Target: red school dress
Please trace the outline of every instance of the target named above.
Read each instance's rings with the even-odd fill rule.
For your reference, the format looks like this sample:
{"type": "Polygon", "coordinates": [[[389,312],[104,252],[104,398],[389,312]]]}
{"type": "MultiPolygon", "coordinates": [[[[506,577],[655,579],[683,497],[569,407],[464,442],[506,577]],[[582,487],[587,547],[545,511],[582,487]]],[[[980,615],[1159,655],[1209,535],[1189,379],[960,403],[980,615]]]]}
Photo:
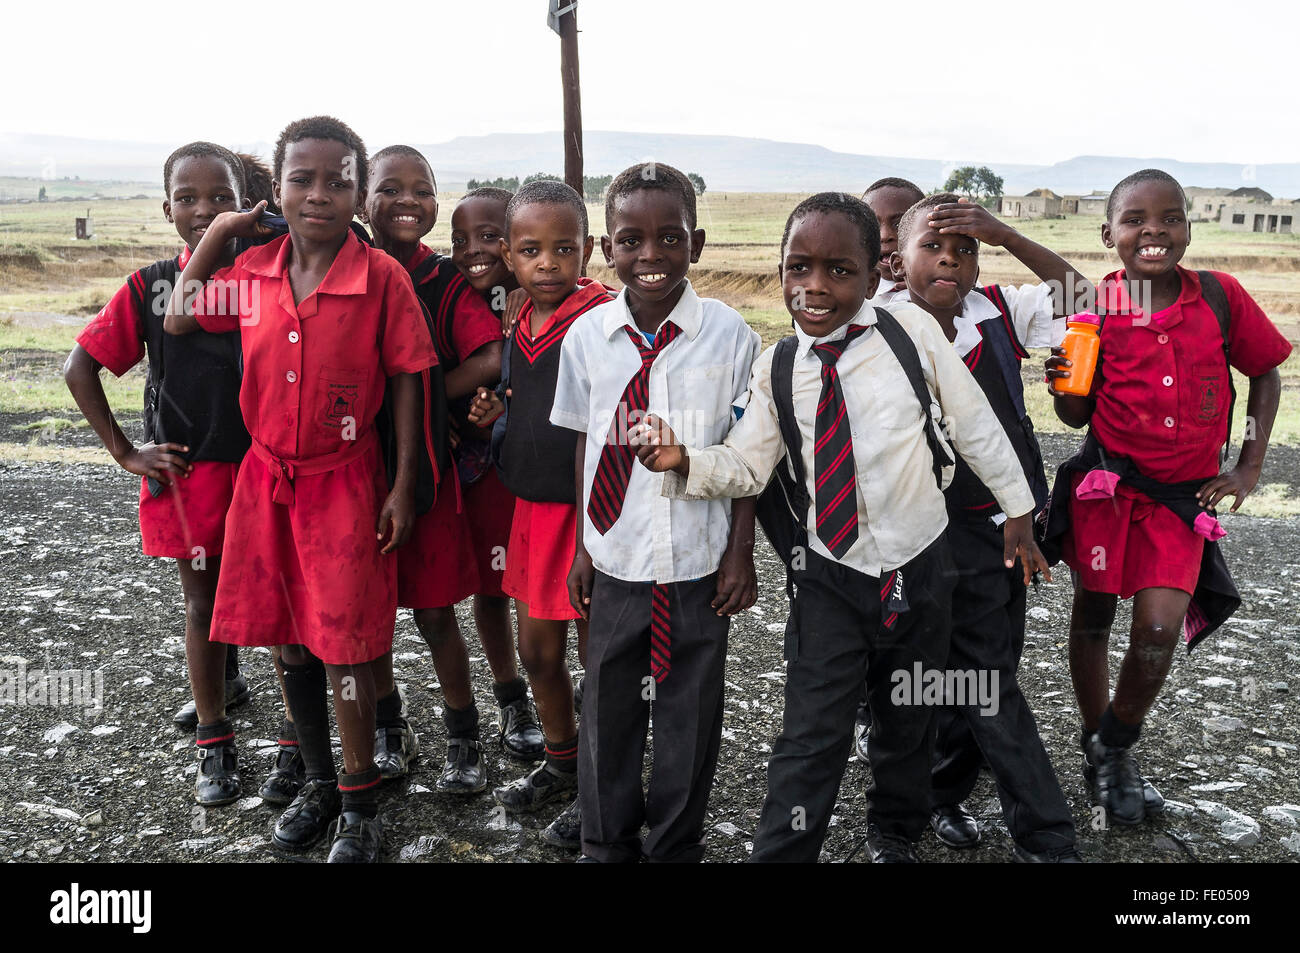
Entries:
{"type": "MultiPolygon", "coordinates": [[[[1127,298],[1124,270],[1107,275],[1098,290],[1107,312],[1101,336],[1100,383],[1090,429],[1107,453],[1131,459],[1143,475],[1164,483],[1211,479],[1219,473],[1220,451],[1225,441],[1231,391],[1218,321],[1202,294],[1197,273],[1177,267],[1183,286],[1175,304],[1147,318],[1127,298]]],[[[1083,476],[1076,475],[1070,493],[1070,526],[1061,554],[1087,590],[1129,598],[1143,588],[1164,587],[1194,593],[1206,540],[1166,507],[1120,482],[1112,498],[1080,499],[1075,495],[1083,476]]],[[[1259,376],[1284,362],[1292,347],[1235,278],[1216,271],[1231,312],[1229,351],[1232,366],[1248,377],[1259,376]]]]}
{"type": "Polygon", "coordinates": [[[145,477],[140,480],[138,511],[143,553],[148,556],[179,559],[214,558],[223,553],[225,520],[232,499],[237,468],[248,446],[249,438],[239,413],[239,335],[166,336],[162,326],[166,302],[192,252],[187,246],[176,258],[164,259],[136,271],[77,337],[77,343],[95,360],[119,378],[148,354],[149,370],[143,417],[145,441],[156,443],[174,442],[190,447],[191,473],[153,494],[145,477]]]}
{"type": "Polygon", "coordinates": [[[507,594],[525,604],[531,618],[565,621],[581,617],[569,601],[567,579],[574,558],[577,513],[574,465],[578,432],[550,424],[549,417],[554,399],[562,344],[567,331],[581,316],[614,298],[613,291],[599,282],[582,277],[577,288],[534,335],[531,330],[532,302],[525,303],[509,347],[509,386],[512,392],[502,454],[505,487],[517,494],[502,586],[507,594]]]}
{"type": "Polygon", "coordinates": [[[381,553],[375,524],[389,490],[374,425],[388,377],[421,371],[437,362],[412,285],[399,264],[349,234],[324,279],[314,292],[295,304],[288,273],[292,242],[288,234],[240,255],[232,267],[216,275],[194,307],[200,325],[215,332],[240,328],[245,368],[239,403],[253,443],[241,466],[226,529],[227,554],[216,594],[211,638],[240,645],[301,644],[325,663],[339,665],[365,663],[390,650],[396,613],[397,557],[381,553]],[[228,306],[231,287],[237,289],[240,314],[228,306]]]}
{"type": "MultiPolygon", "coordinates": [[[[476,482],[455,492],[449,483],[439,492],[432,508],[418,518],[412,539],[399,552],[399,606],[412,609],[449,607],[476,593],[501,596],[502,564],[508,543],[514,501],[490,467],[476,482]]],[[[450,260],[421,244],[406,266],[432,319],[435,348],[445,375],[485,345],[502,339],[501,323],[450,260]]],[[[465,424],[469,401],[465,398],[448,402],[458,424],[465,424]]]]}

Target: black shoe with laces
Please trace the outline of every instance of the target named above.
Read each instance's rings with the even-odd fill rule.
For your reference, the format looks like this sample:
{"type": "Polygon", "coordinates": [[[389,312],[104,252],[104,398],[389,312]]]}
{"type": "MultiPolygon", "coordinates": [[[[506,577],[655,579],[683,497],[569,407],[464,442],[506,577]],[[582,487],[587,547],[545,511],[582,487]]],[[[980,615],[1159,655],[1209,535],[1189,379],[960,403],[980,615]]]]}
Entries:
{"type": "Polygon", "coordinates": [[[293,801],[277,822],[271,840],[276,847],[286,850],[302,850],[313,845],[327,832],[331,823],[341,810],[341,797],[336,780],[313,779],[306,782],[293,801]]]}
{"type": "MultiPolygon", "coordinates": [[[[1142,790],[1144,811],[1145,817],[1149,818],[1163,813],[1165,809],[1165,800],[1160,792],[1149,779],[1142,777],[1139,767],[1139,775],[1142,781],[1142,790]]],[[[1085,782],[1091,787],[1095,784],[1096,770],[1089,758],[1087,740],[1083,746],[1083,766],[1082,771],[1085,782]]]]}
{"type": "Polygon", "coordinates": [[[1092,791],[1095,802],[1103,807],[1109,820],[1114,823],[1127,826],[1140,824],[1145,817],[1143,782],[1129,748],[1103,745],[1097,733],[1089,739],[1086,755],[1087,765],[1092,768],[1092,791]]]}
{"type": "Polygon", "coordinates": [[[542,838],[548,844],[568,850],[577,851],[581,850],[581,816],[579,800],[575,798],[573,802],[543,831],[542,838]]]}
{"type": "Polygon", "coordinates": [[[374,748],[374,760],[384,781],[404,776],[409,773],[411,765],[419,755],[419,743],[418,736],[404,717],[393,724],[376,728],[374,748]]]}
{"type": "Polygon", "coordinates": [[[261,787],[259,795],[265,803],[277,806],[288,806],[297,795],[305,780],[305,769],[299,749],[296,745],[279,745],[274,765],[261,787]]]}
{"type": "Polygon", "coordinates": [[[494,790],[493,795],[497,802],[511,812],[527,813],[532,812],[574,793],[577,787],[577,772],[564,772],[553,769],[549,764],[543,763],[525,776],[494,790]]]}
{"type": "Polygon", "coordinates": [[[336,820],[333,831],[333,839],[327,863],[375,863],[379,862],[382,845],[382,825],[379,818],[370,818],[353,811],[343,811],[336,820]]]}
{"type": "Polygon", "coordinates": [[[544,758],[545,740],[537,721],[528,697],[524,696],[500,708],[500,739],[506,755],[516,760],[536,762],[544,758]]]}
{"type": "Polygon", "coordinates": [[[930,824],[939,840],[948,847],[954,849],[967,849],[975,847],[980,842],[980,831],[976,819],[966,811],[962,804],[938,805],[931,811],[930,824]]]}
{"type": "MultiPolygon", "coordinates": [[[[247,704],[251,699],[251,691],[246,677],[241,673],[225,682],[225,705],[227,713],[231,710],[247,704]]],[[[192,698],[175,713],[173,720],[177,727],[191,733],[197,728],[198,722],[197,708],[192,698]]]]}
{"type": "Polygon", "coordinates": [[[242,789],[238,769],[238,759],[236,746],[233,741],[223,744],[198,747],[198,764],[195,785],[195,802],[204,807],[214,807],[227,805],[239,799],[242,789]]]}
{"type": "Polygon", "coordinates": [[[478,740],[466,738],[450,738],[448,744],[447,757],[440,777],[435,786],[437,792],[458,795],[474,795],[486,789],[487,781],[483,758],[483,746],[478,740]]]}
{"type": "Polygon", "coordinates": [[[914,844],[905,837],[884,832],[874,825],[869,825],[867,831],[867,845],[872,863],[919,863],[914,844]]]}

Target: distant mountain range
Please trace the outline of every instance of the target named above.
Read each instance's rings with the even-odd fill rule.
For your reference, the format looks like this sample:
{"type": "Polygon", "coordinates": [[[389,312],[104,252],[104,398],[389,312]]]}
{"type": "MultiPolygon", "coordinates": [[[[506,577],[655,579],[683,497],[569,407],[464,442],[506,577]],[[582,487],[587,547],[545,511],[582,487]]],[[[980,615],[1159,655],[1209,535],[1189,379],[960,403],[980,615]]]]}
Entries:
{"type": "MultiPolygon", "coordinates": [[[[703,176],[710,190],[808,192],[832,188],[857,192],[879,177],[905,177],[928,189],[940,186],[955,163],[919,158],[873,156],[837,152],[815,145],[739,137],[633,133],[590,130],[585,133],[585,165],[587,174],[611,174],[638,162],[653,158],[703,176]]],[[[1095,189],[1106,190],[1128,173],[1150,165],[1166,170],[1186,186],[1224,187],[1257,186],[1277,196],[1300,197],[1300,162],[1247,166],[1230,163],[1200,163],[1161,158],[1079,156],[1049,165],[1001,163],[975,157],[956,161],[955,165],[987,165],[1004,178],[1006,194],[1018,194],[1044,186],[1060,194],[1085,194],[1095,189]]],[[[172,147],[166,144],[0,133],[0,176],[79,177],[83,179],[152,182],[160,178],[161,163],[172,147]]],[[[558,132],[460,137],[442,143],[417,145],[433,163],[442,188],[459,189],[467,180],[545,172],[563,174],[562,136],[558,132]]],[[[273,146],[267,142],[242,142],[231,146],[269,157],[273,146]]]]}

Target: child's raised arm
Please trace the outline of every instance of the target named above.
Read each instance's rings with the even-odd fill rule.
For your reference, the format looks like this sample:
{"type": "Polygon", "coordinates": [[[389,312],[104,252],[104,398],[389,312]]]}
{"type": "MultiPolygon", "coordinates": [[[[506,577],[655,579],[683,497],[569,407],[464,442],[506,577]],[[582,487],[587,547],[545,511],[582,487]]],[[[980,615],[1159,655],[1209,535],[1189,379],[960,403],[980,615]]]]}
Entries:
{"type": "Polygon", "coordinates": [[[1076,312],[1080,303],[1095,301],[1095,292],[1091,284],[1070,264],[1050,249],[1029,239],[1013,227],[999,219],[983,207],[963,200],[959,203],[947,203],[936,206],[929,214],[929,225],[942,233],[964,234],[988,245],[1003,247],[1052,289],[1055,309],[1057,316],[1067,316],[1076,312]]]}
{"type": "Polygon", "coordinates": [[[193,313],[193,301],[202,290],[204,285],[221,266],[232,239],[269,234],[269,230],[258,222],[267,204],[265,199],[251,210],[219,213],[211,222],[187,263],[168,302],[163,329],[170,334],[187,334],[203,329],[193,313]]]}

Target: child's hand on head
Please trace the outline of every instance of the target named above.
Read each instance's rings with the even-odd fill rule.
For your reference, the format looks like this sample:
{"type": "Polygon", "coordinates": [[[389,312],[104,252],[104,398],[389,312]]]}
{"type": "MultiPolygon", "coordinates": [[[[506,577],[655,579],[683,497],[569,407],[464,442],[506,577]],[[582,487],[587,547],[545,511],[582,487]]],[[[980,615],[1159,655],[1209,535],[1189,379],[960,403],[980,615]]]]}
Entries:
{"type": "Polygon", "coordinates": [[[653,472],[664,472],[675,470],[685,475],[689,472],[687,457],[675,434],[667,424],[654,415],[647,415],[643,421],[629,428],[628,433],[629,444],[634,447],[638,459],[645,467],[653,472]]]}
{"type": "Polygon", "coordinates": [[[1255,466],[1239,464],[1237,466],[1206,482],[1196,494],[1199,504],[1204,508],[1213,510],[1219,502],[1229,496],[1235,498],[1229,512],[1236,512],[1249,494],[1253,491],[1260,477],[1260,468],[1255,466]]]}
{"type": "MultiPolygon", "coordinates": [[[[505,410],[504,404],[494,391],[485,387],[480,387],[471,402],[468,417],[469,422],[477,427],[486,427],[495,421],[505,410]]],[[[512,396],[508,389],[507,396],[512,396]]]]}
{"type": "Polygon", "coordinates": [[[964,200],[960,202],[940,204],[929,212],[928,225],[943,234],[954,233],[966,235],[991,246],[1001,246],[1016,233],[1014,229],[1004,223],[982,206],[964,200]]]}
{"type": "Polygon", "coordinates": [[[1050,567],[1034,539],[1032,515],[1027,513],[1021,516],[1007,519],[1004,525],[1004,564],[1008,569],[1014,566],[1016,558],[1020,558],[1024,582],[1027,587],[1032,582],[1034,574],[1040,572],[1048,582],[1052,581],[1050,567]]]}

